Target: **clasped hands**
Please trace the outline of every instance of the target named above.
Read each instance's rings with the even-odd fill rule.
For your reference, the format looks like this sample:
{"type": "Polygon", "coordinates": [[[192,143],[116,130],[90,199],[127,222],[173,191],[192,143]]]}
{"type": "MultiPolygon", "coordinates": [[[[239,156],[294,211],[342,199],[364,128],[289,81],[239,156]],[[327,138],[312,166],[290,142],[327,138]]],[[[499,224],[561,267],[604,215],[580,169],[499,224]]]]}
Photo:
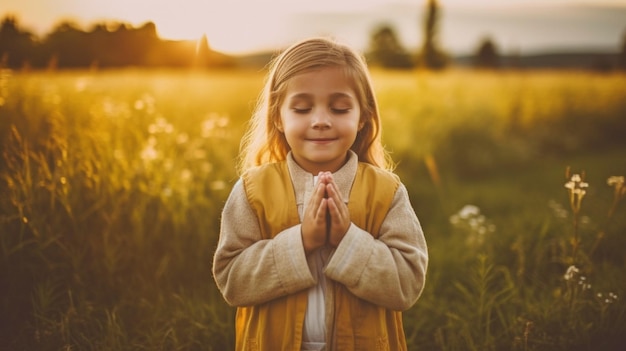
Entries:
{"type": "Polygon", "coordinates": [[[333,247],[337,247],[347,232],[351,224],[349,211],[340,194],[331,172],[320,172],[315,190],[308,203],[304,213],[301,228],[303,242],[305,253],[308,254],[327,243],[333,247]]]}

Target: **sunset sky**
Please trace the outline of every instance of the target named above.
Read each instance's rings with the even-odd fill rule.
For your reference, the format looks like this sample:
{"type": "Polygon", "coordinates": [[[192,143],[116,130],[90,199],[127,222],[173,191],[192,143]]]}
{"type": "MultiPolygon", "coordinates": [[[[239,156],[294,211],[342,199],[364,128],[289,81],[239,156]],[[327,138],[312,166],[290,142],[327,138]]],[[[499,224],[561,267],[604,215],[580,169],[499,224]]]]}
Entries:
{"type": "MultiPolygon", "coordinates": [[[[98,21],[122,21],[138,26],[148,21],[155,23],[161,37],[169,39],[197,39],[206,33],[212,48],[229,53],[241,53],[280,47],[303,37],[313,35],[332,35],[360,47],[364,47],[373,29],[383,23],[393,25],[405,45],[410,48],[418,46],[421,39],[421,22],[425,0],[354,0],[350,1],[330,0],[114,0],[0,0],[0,16],[16,15],[21,26],[40,35],[47,34],[60,19],[71,19],[85,30],[98,21]]],[[[589,47],[607,50],[618,46],[626,30],[626,0],[546,0],[542,1],[522,0],[442,0],[441,45],[457,53],[465,53],[472,50],[482,35],[489,35],[506,50],[580,49],[589,47]]]]}

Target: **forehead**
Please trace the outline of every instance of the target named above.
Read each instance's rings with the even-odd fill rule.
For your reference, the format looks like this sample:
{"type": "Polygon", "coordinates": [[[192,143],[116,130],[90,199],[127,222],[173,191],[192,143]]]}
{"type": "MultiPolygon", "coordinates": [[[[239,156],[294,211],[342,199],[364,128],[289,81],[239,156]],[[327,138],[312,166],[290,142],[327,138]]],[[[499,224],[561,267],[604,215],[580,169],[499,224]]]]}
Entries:
{"type": "Polygon", "coordinates": [[[355,97],[354,80],[344,67],[323,67],[298,74],[292,77],[286,84],[286,97],[298,95],[327,95],[340,93],[355,97]]]}

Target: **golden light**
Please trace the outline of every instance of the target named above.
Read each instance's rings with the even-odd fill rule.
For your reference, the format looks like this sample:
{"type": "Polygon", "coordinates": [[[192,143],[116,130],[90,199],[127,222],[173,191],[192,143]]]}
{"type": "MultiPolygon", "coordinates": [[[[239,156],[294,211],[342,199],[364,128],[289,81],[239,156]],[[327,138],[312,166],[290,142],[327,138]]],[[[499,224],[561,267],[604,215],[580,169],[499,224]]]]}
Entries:
{"type": "MultiPolygon", "coordinates": [[[[149,21],[154,23],[162,39],[183,40],[197,40],[206,34],[211,49],[228,53],[239,53],[278,48],[289,44],[305,35],[335,35],[339,38],[361,47],[365,45],[369,29],[364,26],[365,21],[372,21],[377,16],[381,18],[392,18],[401,25],[402,16],[409,14],[412,22],[401,29],[408,35],[417,35],[419,17],[416,12],[427,0],[398,0],[391,2],[384,0],[321,0],[313,1],[291,0],[69,0],[0,0],[0,6],[6,13],[18,15],[24,25],[39,35],[45,35],[59,20],[70,19],[87,28],[96,23],[121,21],[138,27],[149,21]],[[414,8],[400,13],[392,7],[382,8],[395,2],[409,4],[414,8]]],[[[471,21],[472,11],[478,8],[490,9],[483,14],[497,15],[494,10],[509,12],[524,4],[528,0],[477,0],[469,2],[465,0],[446,0],[444,5],[464,7],[465,21],[446,22],[449,27],[442,31],[442,36],[451,50],[469,51],[466,36],[481,25],[471,21]],[[451,36],[453,31],[462,35],[451,36]],[[454,26],[460,23],[466,26],[454,26]]],[[[519,47],[523,41],[549,41],[548,34],[538,38],[524,28],[524,21],[515,21],[518,27],[496,22],[490,30],[500,30],[501,36],[515,37],[515,46],[519,47]]],[[[604,3],[625,6],[626,0],[579,0],[585,2],[604,3]]],[[[552,0],[550,4],[567,4],[572,0],[552,0]]],[[[575,24],[572,28],[583,28],[580,21],[572,22],[570,17],[570,25],[575,24]]],[[[536,27],[536,18],[527,21],[536,27]]],[[[562,39],[572,41],[572,34],[562,39]]],[[[416,37],[411,43],[419,42],[416,37]]],[[[537,1],[535,5],[544,3],[537,1]]]]}
{"type": "Polygon", "coordinates": [[[176,1],[154,0],[109,0],[105,2],[85,2],[76,6],[75,11],[87,18],[94,17],[105,19],[117,19],[130,22],[138,26],[143,22],[151,21],[156,24],[160,35],[167,39],[196,39],[202,36],[204,23],[210,18],[210,14],[214,12],[211,8],[216,6],[214,1],[180,0],[176,1]]]}
{"type": "Polygon", "coordinates": [[[263,2],[237,0],[233,1],[195,0],[109,0],[105,2],[97,1],[86,1],[75,7],[76,13],[87,21],[94,21],[112,19],[127,21],[134,25],[140,25],[148,21],[155,22],[160,38],[175,40],[197,40],[206,34],[211,48],[220,51],[232,53],[265,49],[260,46],[259,38],[272,38],[288,31],[285,26],[285,21],[278,19],[287,12],[286,6],[280,6],[281,0],[274,0],[271,6],[263,2]]]}
{"type": "Polygon", "coordinates": [[[167,13],[156,13],[152,16],[161,37],[169,39],[198,39],[206,34],[211,47],[217,50],[227,52],[239,52],[259,49],[259,38],[269,38],[279,36],[284,23],[273,19],[278,11],[251,2],[239,3],[225,2],[219,5],[212,5],[206,2],[194,2],[195,6],[193,10],[185,11],[171,11],[167,13]]]}

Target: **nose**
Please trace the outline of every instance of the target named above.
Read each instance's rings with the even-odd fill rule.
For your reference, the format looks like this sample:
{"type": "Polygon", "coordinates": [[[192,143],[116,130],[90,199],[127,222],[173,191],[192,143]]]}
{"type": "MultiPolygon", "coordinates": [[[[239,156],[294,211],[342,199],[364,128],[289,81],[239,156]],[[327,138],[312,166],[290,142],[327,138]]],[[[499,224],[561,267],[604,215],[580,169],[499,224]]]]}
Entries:
{"type": "Polygon", "coordinates": [[[331,118],[330,114],[325,110],[321,109],[312,114],[312,127],[315,129],[325,129],[330,128],[332,124],[331,122],[331,118]]]}

